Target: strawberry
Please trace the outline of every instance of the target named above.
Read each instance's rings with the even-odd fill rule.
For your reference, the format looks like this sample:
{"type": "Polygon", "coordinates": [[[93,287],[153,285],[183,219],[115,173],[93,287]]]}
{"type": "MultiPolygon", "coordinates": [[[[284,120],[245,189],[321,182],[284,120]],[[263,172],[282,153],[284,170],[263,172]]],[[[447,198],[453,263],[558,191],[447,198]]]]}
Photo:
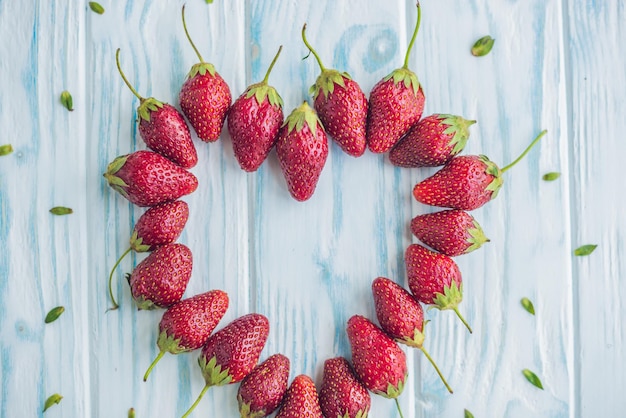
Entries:
{"type": "Polygon", "coordinates": [[[305,375],[298,375],[293,380],[286,393],[281,407],[275,418],[324,418],[320,407],[319,400],[315,385],[311,378],[305,375]]]}
{"type": "Polygon", "coordinates": [[[405,263],[409,288],[414,297],[420,302],[441,310],[453,310],[472,334],[472,329],[460,313],[457,306],[462,300],[462,292],[463,288],[460,270],[452,258],[429,250],[418,244],[412,244],[405,250],[405,263]]]}
{"type": "Polygon", "coordinates": [[[181,167],[188,169],[194,167],[198,160],[197,153],[191,137],[189,129],[184,118],[177,109],[152,97],[147,99],[141,96],[127,79],[121,68],[119,59],[120,49],[116,50],[116,61],[118,70],[124,82],[135,96],[140,100],[140,104],[136,111],[139,116],[139,134],[149,148],[162,155],[181,167]]]}
{"type": "Polygon", "coordinates": [[[305,102],[294,110],[285,121],[280,131],[276,145],[276,150],[282,171],[287,183],[289,191],[293,198],[299,201],[305,201],[313,195],[320,175],[324,167],[328,154],[328,141],[324,128],[313,109],[305,102]]]}
{"type": "Polygon", "coordinates": [[[443,114],[434,114],[422,119],[410,128],[408,132],[390,151],[389,158],[392,164],[402,167],[434,167],[443,165],[449,161],[456,155],[463,150],[469,137],[469,126],[477,122],[473,120],[466,120],[459,116],[443,114]]]}
{"type": "Polygon", "coordinates": [[[226,82],[216,71],[214,65],[204,61],[188,32],[185,20],[185,5],[182,9],[182,17],[185,33],[200,62],[192,66],[183,85],[179,94],[179,103],[182,110],[200,139],[206,142],[214,142],[219,138],[232,98],[230,90],[226,82]]]}
{"type": "Polygon", "coordinates": [[[396,341],[421,350],[433,366],[450,394],[452,390],[436,364],[428,352],[424,349],[423,344],[425,338],[424,331],[425,326],[423,309],[420,303],[407,291],[403,287],[384,277],[377,277],[372,284],[372,290],[377,317],[382,330],[396,341]]]}
{"type": "Polygon", "coordinates": [[[395,399],[398,410],[400,409],[397,397],[402,393],[408,374],[405,354],[395,341],[394,341],[377,326],[368,319],[359,315],[354,315],[347,321],[347,333],[351,349],[353,366],[356,374],[365,387],[374,393],[385,397],[395,399]]]}
{"type": "Polygon", "coordinates": [[[418,1],[417,5],[418,17],[412,38],[407,49],[403,66],[395,70],[378,82],[370,92],[369,111],[367,122],[367,141],[370,151],[377,153],[384,153],[390,150],[420,118],[424,108],[425,96],[415,73],[408,68],[409,56],[420,26],[421,16],[421,9],[418,1]]]}
{"type": "Polygon", "coordinates": [[[141,207],[154,206],[169,201],[175,200],[196,190],[198,185],[198,180],[192,173],[178,166],[159,154],[150,151],[142,150],[130,154],[119,156],[110,163],[104,176],[111,187],[132,203],[141,207]]]}
{"type": "Polygon", "coordinates": [[[184,293],[192,273],[192,254],[190,249],[181,243],[174,243],[159,247],[140,263],[127,278],[131,289],[132,296],[140,310],[159,308],[167,308],[180,301],[184,293]]]}
{"type": "Polygon", "coordinates": [[[113,295],[112,286],[112,278],[115,270],[122,260],[131,250],[137,252],[144,252],[151,251],[163,245],[169,244],[177,240],[181,233],[189,217],[189,210],[187,202],[179,200],[170,202],[166,202],[148,209],[139,219],[135,225],[130,240],[130,246],[120,257],[116,262],[111,271],[109,277],[109,294],[114,306],[110,310],[118,309],[118,305],[113,295]]]}
{"type": "Polygon", "coordinates": [[[320,119],[328,134],[333,138],[343,151],[352,156],[357,157],[364,154],[366,147],[366,127],[368,107],[367,98],[358,84],[352,79],[348,73],[325,68],[319,56],[306,39],[305,33],[306,25],[305,23],[302,29],[302,38],[306,46],[316,59],[321,71],[315,83],[310,90],[313,95],[314,107],[318,114],[320,119]]]}
{"type": "Polygon", "coordinates": [[[371,398],[366,388],[360,383],[348,361],[342,357],[335,357],[337,358],[328,359],[324,362],[323,377],[322,385],[319,394],[319,399],[322,412],[325,417],[340,418],[366,418],[371,405],[371,398]]]}
{"type": "Polygon", "coordinates": [[[253,369],[242,381],[239,387],[237,396],[241,418],[260,418],[268,416],[278,408],[287,389],[290,367],[290,362],[288,358],[281,354],[274,354],[253,369]]]}
{"type": "Polygon", "coordinates": [[[467,212],[460,210],[446,210],[438,212],[420,215],[413,218],[410,225],[411,232],[421,241],[436,251],[441,253],[450,257],[466,254],[479,248],[486,242],[489,242],[478,222],[467,212]]]}
{"type": "Polygon", "coordinates": [[[249,86],[246,90],[233,104],[228,114],[227,127],[232,139],[234,154],[241,168],[248,172],[256,171],[265,160],[275,143],[284,118],[282,109],[283,103],[282,99],[274,87],[268,86],[268,79],[272,69],[282,50],[281,46],[269,67],[263,80],[259,83],[249,86]]]}
{"type": "Polygon", "coordinates": [[[177,354],[196,350],[203,346],[227,310],[229,303],[228,294],[220,290],[212,290],[183,300],[175,304],[166,310],[159,324],[159,334],[157,342],[160,352],[147,370],[143,378],[145,382],[153,368],[166,353],[177,354]]]}
{"type": "Polygon", "coordinates": [[[455,157],[436,173],[430,177],[418,183],[413,190],[413,194],[417,201],[428,205],[465,210],[472,210],[477,209],[496,197],[503,183],[502,174],[519,162],[541,138],[547,131],[543,130],[519,157],[507,166],[501,169],[485,155],[474,155],[455,157]]]}
{"type": "Polygon", "coordinates": [[[182,417],[186,417],[193,411],[209,388],[213,386],[220,386],[239,382],[250,373],[257,363],[261,352],[267,340],[269,332],[269,321],[264,315],[253,313],[238,318],[210,337],[203,346],[198,362],[205,380],[205,386],[195,402],[182,417]]]}

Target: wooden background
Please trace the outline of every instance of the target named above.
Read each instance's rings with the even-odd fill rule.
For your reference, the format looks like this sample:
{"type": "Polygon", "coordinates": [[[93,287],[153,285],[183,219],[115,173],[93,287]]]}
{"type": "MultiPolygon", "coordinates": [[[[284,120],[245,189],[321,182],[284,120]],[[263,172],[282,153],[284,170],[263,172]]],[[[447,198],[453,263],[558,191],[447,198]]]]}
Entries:
{"type": "MultiPolygon", "coordinates": [[[[527,158],[507,175],[499,198],[473,213],[492,241],[480,250],[457,259],[465,281],[465,299],[460,308],[475,330],[470,336],[451,312],[429,311],[426,346],[456,391],[450,396],[422,355],[407,349],[411,379],[400,399],[406,417],[461,417],[466,407],[477,417],[580,417],[619,416],[626,406],[626,326],[626,284],[623,156],[626,151],[626,6],[622,0],[423,0],[422,27],[409,63],[421,80],[427,97],[425,113],[453,113],[476,119],[466,153],[483,153],[505,166],[544,128],[549,133],[527,158]],[[491,54],[479,59],[469,54],[473,41],[488,33],[497,40],[491,54]],[[520,373],[523,368],[533,369],[544,382],[544,392],[530,385],[520,373]],[[573,249],[583,244],[600,245],[589,257],[573,257],[573,249]],[[533,318],[518,303],[524,295],[533,300],[537,313],[533,318]],[[546,183],[540,177],[551,170],[563,173],[558,181],[546,183]]],[[[121,64],[140,92],[174,104],[187,71],[197,60],[185,38],[180,17],[181,1],[103,1],[104,15],[93,14],[85,1],[0,1],[0,144],[11,143],[16,152],[0,159],[0,417],[39,417],[46,397],[58,391],[65,398],[44,414],[48,417],[122,417],[134,406],[138,417],[180,417],[204,386],[195,354],[164,357],[146,384],[140,379],[156,353],[156,328],[162,312],[138,312],[133,306],[123,277],[143,256],[125,260],[115,281],[122,308],[108,314],[107,275],[116,258],[126,247],[134,223],[142,212],[109,189],[101,175],[115,156],[146,148],[135,127],[137,101],[123,84],[115,68],[114,51],[121,47],[121,64]],[[60,320],[44,326],[44,315],[57,304],[67,308],[60,320]],[[58,101],[65,88],[73,94],[75,109],[71,114],[58,101]],[[58,204],[75,209],[72,215],[57,218],[47,211],[58,204]]],[[[253,175],[239,170],[227,132],[216,144],[195,141],[201,162],[192,170],[200,180],[199,190],[186,198],[192,214],[180,240],[193,250],[195,265],[187,296],[218,287],[230,293],[231,305],[220,326],[253,310],[269,316],[272,330],[261,359],[280,351],[292,360],[291,378],[304,372],[320,383],[323,360],[338,355],[350,356],[344,325],[353,313],[375,318],[369,284],[380,275],[405,283],[403,251],[413,240],[407,225],[413,216],[433,210],[412,200],[412,186],[435,170],[394,168],[385,156],[368,153],[357,159],[344,155],[334,143],[314,197],[302,204],[290,199],[275,154],[253,175]]],[[[187,1],[187,23],[204,59],[214,63],[237,97],[247,85],[260,80],[280,44],[285,47],[270,79],[284,99],[286,115],[307,96],[319,70],[299,38],[302,25],[327,66],[349,71],[367,93],[380,78],[401,65],[416,15],[413,1],[302,0],[187,1]]],[[[194,416],[237,416],[236,385],[210,389],[194,416]]],[[[371,417],[397,416],[392,402],[375,396],[371,417]]]]}

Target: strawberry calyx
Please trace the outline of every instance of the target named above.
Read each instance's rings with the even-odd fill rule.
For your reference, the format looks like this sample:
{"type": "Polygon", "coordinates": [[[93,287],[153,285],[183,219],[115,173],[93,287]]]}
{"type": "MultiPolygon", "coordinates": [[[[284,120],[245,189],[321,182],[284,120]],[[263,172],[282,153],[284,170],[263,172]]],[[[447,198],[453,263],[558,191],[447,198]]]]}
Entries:
{"type": "Polygon", "coordinates": [[[497,196],[503,184],[502,172],[499,167],[486,156],[484,155],[479,155],[479,159],[485,166],[485,173],[493,177],[493,179],[490,184],[484,189],[492,192],[491,197],[492,200],[497,196]]]}
{"type": "Polygon", "coordinates": [[[186,347],[181,346],[181,338],[177,338],[173,335],[169,335],[167,331],[162,331],[159,335],[157,342],[157,345],[162,352],[168,352],[174,354],[178,354],[182,352],[188,351],[186,347]]]}
{"type": "Polygon", "coordinates": [[[247,89],[245,97],[248,99],[254,96],[258,104],[262,105],[267,98],[271,106],[278,107],[283,107],[283,101],[281,97],[277,91],[274,87],[268,85],[266,81],[264,81],[259,83],[252,85],[247,89]]]}
{"type": "Polygon", "coordinates": [[[188,74],[189,79],[193,78],[198,75],[205,76],[208,72],[211,76],[215,76],[216,70],[213,64],[204,62],[199,62],[201,63],[194,64],[191,68],[188,74]]]}
{"type": "Polygon", "coordinates": [[[266,412],[264,410],[254,411],[251,410],[251,402],[249,403],[244,402],[242,397],[239,394],[237,398],[238,399],[240,415],[241,418],[261,418],[267,416],[266,412]]]}
{"type": "Polygon", "coordinates": [[[408,375],[406,373],[403,378],[398,380],[397,385],[398,386],[394,386],[390,381],[387,386],[386,392],[375,390],[373,392],[378,395],[382,396],[389,399],[393,399],[399,397],[403,391],[405,381],[408,375]]]}
{"type": "Polygon", "coordinates": [[[440,114],[438,117],[442,123],[449,126],[442,132],[447,135],[454,135],[448,144],[448,145],[453,148],[451,152],[453,156],[457,154],[463,150],[469,137],[469,127],[477,122],[474,120],[467,120],[459,116],[444,114],[440,114]]]}
{"type": "Polygon", "coordinates": [[[441,310],[453,310],[471,334],[473,332],[470,326],[465,319],[459,312],[458,307],[463,298],[463,284],[458,285],[455,280],[448,286],[444,285],[444,293],[437,293],[433,301],[432,307],[441,310]]]}
{"type": "Polygon", "coordinates": [[[306,125],[315,137],[318,125],[323,128],[323,126],[317,115],[306,101],[292,112],[283,123],[283,126],[288,125],[288,133],[291,133],[294,129],[298,132],[300,132],[306,124],[306,125]]]}
{"type": "Polygon", "coordinates": [[[107,170],[103,175],[106,179],[111,187],[125,197],[127,197],[127,194],[125,188],[129,187],[127,183],[121,178],[115,175],[125,164],[129,156],[125,155],[116,158],[107,166],[107,170]]]}
{"type": "Polygon", "coordinates": [[[222,370],[222,365],[217,364],[217,357],[213,356],[207,363],[205,356],[201,356],[198,361],[200,367],[207,386],[220,386],[228,384],[232,381],[232,375],[230,375],[229,368],[222,370]]]}
{"type": "Polygon", "coordinates": [[[425,339],[425,335],[424,330],[425,326],[428,321],[426,321],[423,325],[422,329],[415,328],[414,333],[412,337],[406,336],[397,341],[403,343],[408,346],[413,347],[420,349],[422,348],[425,339]]]}
{"type": "Polygon", "coordinates": [[[151,112],[157,111],[165,105],[160,101],[152,97],[151,97],[147,99],[141,98],[140,101],[140,105],[137,109],[137,114],[138,112],[139,117],[147,122],[150,122],[151,116],[151,112]]]}
{"type": "Polygon", "coordinates": [[[420,86],[420,84],[416,74],[408,68],[403,67],[395,70],[386,76],[383,81],[393,80],[394,85],[398,85],[399,83],[403,83],[406,88],[412,89],[414,94],[417,96],[420,86]]]}
{"type": "Polygon", "coordinates": [[[133,232],[130,239],[130,247],[136,252],[146,252],[150,250],[151,246],[146,244],[143,244],[143,238],[138,236],[137,230],[133,230],[133,232]]]}
{"type": "Polygon", "coordinates": [[[138,310],[153,310],[157,308],[157,305],[152,301],[148,299],[146,299],[142,296],[137,297],[135,300],[138,310]]]}
{"type": "Polygon", "coordinates": [[[329,94],[333,93],[336,85],[345,88],[345,79],[351,80],[351,76],[346,72],[340,72],[337,70],[332,70],[324,69],[318,77],[315,84],[310,87],[309,92],[316,99],[321,91],[326,99],[329,94]]]}
{"type": "Polygon", "coordinates": [[[468,229],[467,231],[469,235],[467,239],[467,243],[471,245],[465,249],[464,253],[468,253],[477,249],[481,247],[485,243],[491,241],[485,235],[481,227],[475,219],[473,222],[473,227],[468,229]]]}

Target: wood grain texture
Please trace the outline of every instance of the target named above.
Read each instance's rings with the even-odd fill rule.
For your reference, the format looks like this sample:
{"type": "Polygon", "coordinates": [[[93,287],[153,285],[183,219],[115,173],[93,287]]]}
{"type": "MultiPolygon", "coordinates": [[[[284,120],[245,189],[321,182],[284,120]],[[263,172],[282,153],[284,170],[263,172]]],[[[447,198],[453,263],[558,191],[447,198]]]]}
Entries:
{"type": "MultiPolygon", "coordinates": [[[[584,417],[616,414],[623,409],[624,369],[626,298],[624,251],[626,223],[620,171],[626,108],[622,96],[626,86],[626,8],[621,2],[549,0],[491,2],[448,0],[422,2],[423,22],[410,62],[426,91],[426,114],[446,112],[476,119],[465,153],[487,155],[502,166],[513,160],[543,128],[549,133],[522,162],[505,174],[505,186],[496,200],[473,213],[491,240],[479,251],[457,258],[465,284],[461,310],[475,330],[471,336],[451,312],[427,311],[426,346],[455,390],[450,396],[422,354],[406,348],[411,376],[400,400],[406,418],[460,417],[466,407],[477,417],[584,417]],[[468,53],[473,41],[488,33],[497,40],[491,54],[478,59],[468,53]],[[528,367],[543,380],[544,392],[530,385],[520,373],[528,367]],[[573,257],[573,249],[588,242],[600,245],[589,257],[573,257]],[[531,317],[519,304],[522,296],[532,299],[537,314],[531,317]],[[544,182],[540,177],[551,170],[563,173],[557,182],[544,182]]],[[[137,101],[116,73],[115,50],[120,47],[122,67],[140,93],[177,105],[178,91],[196,57],[183,32],[180,0],[104,2],[105,14],[92,13],[85,2],[0,2],[0,124],[4,129],[0,144],[12,143],[16,152],[0,159],[0,417],[41,416],[45,398],[56,391],[65,398],[45,413],[46,417],[124,417],[132,405],[140,416],[181,416],[204,386],[196,353],[164,357],[145,384],[140,378],[157,352],[156,333],[161,311],[137,312],[123,277],[144,255],[126,259],[114,278],[121,309],[108,312],[107,278],[110,267],[126,248],[134,224],[142,212],[109,189],[101,175],[116,156],[145,148],[135,125],[137,101]],[[67,310],[55,323],[43,325],[47,311],[60,304],[67,310]],[[75,110],[69,113],[58,100],[65,88],[73,94],[75,110]],[[57,218],[47,211],[57,204],[74,208],[74,214],[57,218]]],[[[290,198],[274,152],[257,173],[243,173],[234,159],[231,140],[225,131],[219,141],[209,145],[194,138],[201,163],[191,171],[200,179],[200,189],[186,198],[192,214],[180,241],[193,249],[194,269],[186,297],[215,288],[229,292],[231,305],[219,328],[244,313],[261,312],[270,318],[271,332],[261,360],[279,351],[291,358],[291,378],[305,372],[319,384],[324,359],[350,355],[344,324],[353,313],[375,318],[370,288],[373,279],[382,275],[406,285],[403,250],[414,241],[407,226],[413,216],[436,210],[414,202],[411,187],[435,169],[397,169],[382,155],[346,156],[334,142],[316,191],[310,201],[299,203],[290,198]]],[[[280,44],[285,48],[269,80],[285,100],[285,116],[305,99],[320,70],[300,39],[302,24],[326,66],[349,72],[366,93],[384,76],[401,65],[417,13],[413,2],[259,0],[231,2],[187,1],[187,26],[200,51],[230,85],[234,99],[263,75],[280,44]]],[[[237,416],[236,385],[210,389],[194,416],[237,416]]],[[[393,402],[374,395],[371,416],[397,416],[393,402]]]]}

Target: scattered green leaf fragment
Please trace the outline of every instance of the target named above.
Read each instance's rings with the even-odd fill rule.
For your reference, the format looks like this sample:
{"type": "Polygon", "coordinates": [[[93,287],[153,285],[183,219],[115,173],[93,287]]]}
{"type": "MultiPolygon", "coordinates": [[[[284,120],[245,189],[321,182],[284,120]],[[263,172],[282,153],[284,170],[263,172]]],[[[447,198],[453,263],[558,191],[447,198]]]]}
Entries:
{"type": "Polygon", "coordinates": [[[543,390],[544,389],[541,381],[535,373],[528,369],[523,369],[522,372],[525,378],[532,384],[538,388],[543,390]]]}
{"type": "Polygon", "coordinates": [[[135,418],[135,412],[134,408],[130,408],[128,412],[128,418],[135,418]]]}
{"type": "Polygon", "coordinates": [[[47,409],[56,404],[59,404],[63,397],[61,395],[57,394],[52,394],[45,402],[43,411],[44,413],[47,409]]]}
{"type": "Polygon", "coordinates": [[[474,416],[469,410],[465,409],[464,412],[464,418],[474,418],[474,416]]]}
{"type": "Polygon", "coordinates": [[[535,315],[535,311],[533,303],[527,298],[525,297],[521,299],[521,304],[526,311],[533,315],[535,315]]]}
{"type": "Polygon", "coordinates": [[[551,172],[544,174],[543,177],[542,177],[544,181],[552,181],[556,180],[560,177],[561,173],[557,172],[551,172]]]}
{"type": "Polygon", "coordinates": [[[213,0],[206,0],[207,5],[208,4],[212,4],[213,2],[213,0]]]}
{"type": "Polygon", "coordinates": [[[0,148],[0,156],[5,156],[10,154],[13,152],[13,148],[11,144],[7,144],[5,145],[1,145],[0,148]]]}
{"type": "Polygon", "coordinates": [[[575,249],[574,254],[574,255],[579,256],[586,256],[592,253],[597,247],[597,245],[593,244],[587,244],[575,249]]]}
{"type": "Polygon", "coordinates": [[[63,106],[67,108],[70,112],[74,110],[73,105],[73,100],[72,96],[69,92],[69,91],[66,90],[61,93],[60,99],[63,106]]]}
{"type": "Polygon", "coordinates": [[[58,306],[49,311],[45,318],[45,323],[47,324],[55,321],[56,320],[64,313],[65,309],[63,306],[58,306]]]}
{"type": "Polygon", "coordinates": [[[491,36],[487,35],[477,40],[472,47],[471,50],[472,55],[479,57],[486,55],[490,52],[494,44],[495,40],[491,36]]]}
{"type": "Polygon", "coordinates": [[[58,207],[54,207],[49,210],[50,212],[51,213],[55,215],[66,215],[74,213],[72,212],[74,211],[70,208],[66,207],[56,206],[58,207]]]}
{"type": "Polygon", "coordinates": [[[101,5],[97,2],[89,2],[89,6],[94,13],[102,14],[106,11],[105,10],[102,5],[101,5]]]}

